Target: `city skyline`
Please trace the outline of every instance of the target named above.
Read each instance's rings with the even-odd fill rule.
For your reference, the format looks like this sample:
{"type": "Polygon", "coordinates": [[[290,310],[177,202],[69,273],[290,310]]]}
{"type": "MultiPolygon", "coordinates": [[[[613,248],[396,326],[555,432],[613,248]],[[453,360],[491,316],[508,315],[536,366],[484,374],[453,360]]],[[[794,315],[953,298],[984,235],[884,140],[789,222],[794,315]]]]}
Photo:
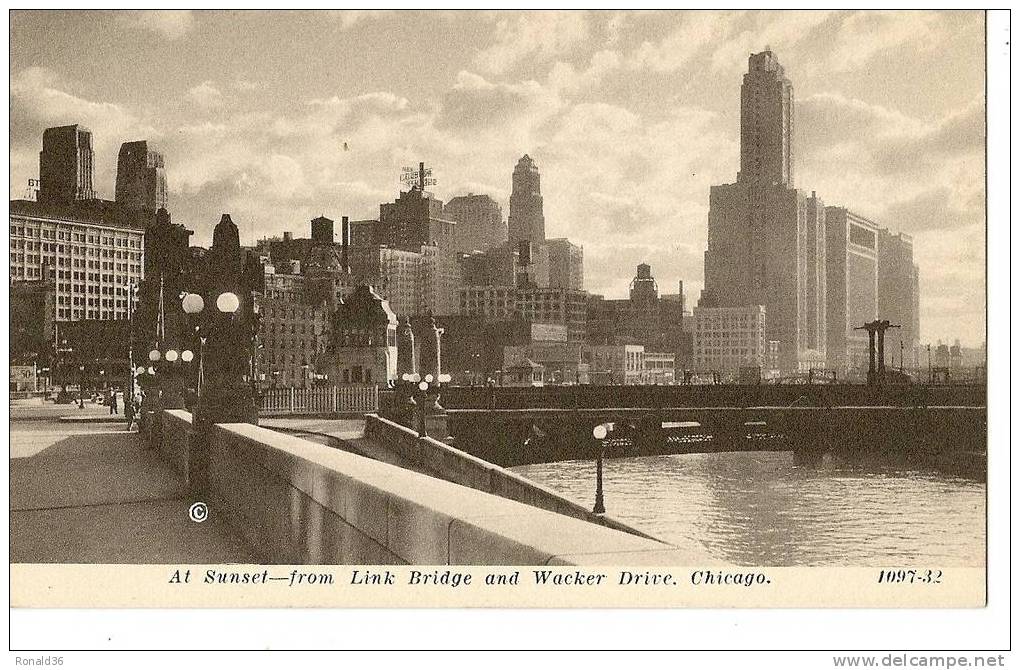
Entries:
{"type": "Polygon", "coordinates": [[[690,301],[701,289],[710,184],[734,182],[739,162],[740,79],[748,54],[772,46],[795,85],[795,187],[819,192],[828,204],[849,207],[889,228],[911,234],[921,274],[921,341],[958,339],[973,347],[984,340],[983,31],[980,13],[572,13],[424,14],[338,13],[320,25],[321,42],[273,47],[271,34],[312,20],[310,14],[276,14],[271,23],[259,13],[120,13],[113,22],[98,12],[70,14],[13,14],[11,198],[21,198],[27,180],[38,176],[39,133],[45,127],[79,122],[93,131],[97,196],[113,199],[117,149],[122,142],[147,139],[164,155],[173,220],[196,230],[194,243],[207,245],[212,225],[227,211],[240,225],[243,240],[303,229],[314,215],[371,217],[399,191],[399,168],[423,160],[435,169],[437,198],[487,192],[508,211],[510,175],[521,154],[532,155],[541,169],[547,235],[570,238],[585,247],[588,291],[622,296],[634,264],[650,262],[664,288],[684,280],[690,301]],[[400,45],[392,64],[365,59],[370,41],[386,30],[400,45]],[[244,52],[257,43],[260,50],[254,60],[221,55],[227,49],[244,52]],[[419,77],[409,61],[424,48],[431,50],[419,77]],[[31,37],[43,29],[51,38],[40,46],[31,37]],[[443,47],[421,41],[432,34],[443,47]]]}

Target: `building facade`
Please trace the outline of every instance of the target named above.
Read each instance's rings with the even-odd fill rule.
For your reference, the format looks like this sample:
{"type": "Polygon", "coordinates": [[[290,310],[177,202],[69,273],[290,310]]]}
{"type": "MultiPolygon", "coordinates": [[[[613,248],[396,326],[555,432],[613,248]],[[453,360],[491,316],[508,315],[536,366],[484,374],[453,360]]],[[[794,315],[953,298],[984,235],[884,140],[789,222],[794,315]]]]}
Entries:
{"type": "Polygon", "coordinates": [[[590,384],[636,385],[645,382],[644,346],[640,345],[626,344],[624,345],[588,345],[585,349],[589,370],[590,384]]]}
{"type": "Polygon", "coordinates": [[[547,240],[549,276],[548,285],[553,288],[562,288],[574,290],[584,290],[583,247],[572,243],[567,238],[555,238],[547,240]]]}
{"type": "Polygon", "coordinates": [[[392,203],[381,204],[379,222],[372,245],[382,246],[420,253],[422,257],[423,289],[424,296],[422,312],[437,315],[457,314],[458,294],[461,278],[456,251],[456,222],[443,217],[443,203],[417,187],[403,193],[392,203]]]}
{"type": "Polygon", "coordinates": [[[873,222],[842,207],[826,207],[827,276],[827,336],[826,355],[827,367],[840,371],[859,370],[868,366],[868,336],[866,331],[854,329],[879,317],[878,226],[873,222]]]}
{"type": "Polygon", "coordinates": [[[587,341],[592,344],[642,344],[648,351],[668,352],[673,353],[676,361],[682,366],[690,363],[690,335],[685,328],[684,302],[682,298],[682,282],[679,294],[673,294],[669,297],[661,296],[651,268],[648,264],[639,264],[635,276],[630,285],[629,299],[607,300],[599,296],[591,296],[588,303],[588,320],[587,341]]]}
{"type": "Polygon", "coordinates": [[[454,197],[443,206],[443,217],[456,222],[455,249],[460,252],[469,253],[476,251],[483,251],[507,242],[507,225],[504,221],[500,205],[488,195],[477,195],[469,193],[468,195],[454,197]]]}
{"type": "Polygon", "coordinates": [[[138,209],[156,210],[167,207],[167,181],[164,166],[164,156],[150,147],[146,141],[135,141],[122,144],[119,152],[115,193],[115,200],[118,204],[138,209]]]}
{"type": "Polygon", "coordinates": [[[587,320],[587,294],[582,291],[547,288],[520,288],[509,286],[472,286],[460,288],[460,315],[475,316],[488,320],[503,320],[519,318],[529,323],[562,325],[566,327],[568,342],[582,341],[585,337],[587,320]]]}
{"type": "Polygon", "coordinates": [[[803,255],[806,281],[805,290],[804,328],[801,347],[808,352],[816,352],[816,358],[825,359],[826,333],[826,269],[825,204],[813,190],[811,196],[805,199],[805,208],[804,247],[806,251],[803,255]]]}
{"type": "Polygon", "coordinates": [[[878,284],[878,316],[900,326],[898,330],[887,332],[886,351],[896,358],[898,367],[914,368],[915,350],[920,344],[920,338],[915,326],[919,321],[915,312],[918,299],[915,279],[918,267],[913,263],[913,239],[904,233],[893,234],[883,228],[877,235],[878,284]],[[902,356],[905,360],[900,363],[901,350],[899,342],[902,342],[902,356]]]}
{"type": "Polygon", "coordinates": [[[29,201],[10,201],[10,279],[18,281],[43,280],[47,272],[54,283],[54,323],[88,319],[128,319],[131,288],[143,281],[145,265],[145,230],[138,219],[104,201],[91,201],[72,206],[29,201]]]}
{"type": "Polygon", "coordinates": [[[47,128],[43,135],[43,148],[40,154],[40,186],[38,196],[40,202],[68,204],[75,201],[90,200],[96,198],[93,186],[94,158],[91,130],[79,125],[70,125],[59,127],[47,128]]]}
{"type": "Polygon", "coordinates": [[[526,153],[518,162],[513,172],[508,225],[509,242],[516,247],[517,242],[528,241],[538,245],[546,241],[543,207],[543,198],[541,194],[540,174],[534,160],[526,153]]]}
{"type": "Polygon", "coordinates": [[[705,253],[705,288],[700,305],[707,307],[740,307],[763,304],[768,314],[768,339],[780,342],[780,367],[786,371],[798,370],[802,359],[816,357],[809,351],[818,345],[818,322],[825,317],[820,313],[817,282],[820,267],[824,267],[824,259],[819,258],[817,239],[824,236],[817,197],[811,200],[812,214],[809,218],[806,196],[793,187],[792,136],[793,119],[792,88],[773,52],[751,54],[741,93],[741,167],[736,183],[711,187],[707,249],[705,253]],[[814,275],[815,293],[808,290],[814,275]]]}
{"type": "Polygon", "coordinates": [[[741,90],[741,149],[739,181],[769,185],[791,186],[793,182],[793,88],[776,56],[768,49],[763,52],[751,55],[748,64],[748,72],[744,74],[741,90]]]}
{"type": "Polygon", "coordinates": [[[717,372],[735,378],[739,376],[741,368],[753,367],[764,368],[768,362],[766,356],[766,308],[760,305],[740,307],[695,307],[693,311],[693,334],[694,368],[699,373],[717,372]]]}
{"type": "Polygon", "coordinates": [[[319,359],[317,368],[332,384],[375,384],[384,387],[396,380],[397,364],[397,347],[396,338],[397,318],[384,299],[367,286],[358,286],[332,314],[330,332],[324,354],[319,359]]]}
{"type": "Polygon", "coordinates": [[[304,388],[312,385],[315,361],[326,348],[328,312],[324,304],[310,302],[306,293],[305,277],[301,275],[275,272],[274,266],[266,265],[265,269],[265,289],[259,304],[260,313],[262,317],[260,339],[262,346],[261,365],[264,382],[271,387],[293,387],[304,388]]]}

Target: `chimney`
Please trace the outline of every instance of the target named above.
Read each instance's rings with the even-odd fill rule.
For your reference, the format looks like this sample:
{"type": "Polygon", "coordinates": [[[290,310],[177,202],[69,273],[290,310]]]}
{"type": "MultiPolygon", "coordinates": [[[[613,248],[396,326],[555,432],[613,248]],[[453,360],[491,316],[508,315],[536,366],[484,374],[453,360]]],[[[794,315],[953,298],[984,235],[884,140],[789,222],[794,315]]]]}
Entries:
{"type": "Polygon", "coordinates": [[[292,233],[288,231],[287,231],[283,233],[283,241],[286,242],[291,242],[292,240],[292,233]]]}
{"type": "Polygon", "coordinates": [[[351,225],[347,216],[343,216],[341,222],[341,246],[342,244],[341,260],[342,266],[345,273],[350,274],[351,272],[349,257],[349,249],[352,239],[351,225]]]}

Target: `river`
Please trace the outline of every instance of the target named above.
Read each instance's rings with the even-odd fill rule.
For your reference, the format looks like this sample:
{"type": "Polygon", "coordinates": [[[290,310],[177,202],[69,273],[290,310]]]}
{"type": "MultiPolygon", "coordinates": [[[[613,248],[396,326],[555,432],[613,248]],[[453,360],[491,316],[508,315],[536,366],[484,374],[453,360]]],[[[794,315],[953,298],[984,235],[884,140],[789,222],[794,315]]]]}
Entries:
{"type": "MultiPolygon", "coordinates": [[[[699,542],[711,556],[730,563],[749,566],[866,566],[935,568],[985,565],[985,482],[887,464],[849,464],[829,459],[809,465],[795,463],[793,452],[734,452],[607,459],[603,467],[606,513],[664,540],[680,544],[699,542]]],[[[593,501],[595,470],[593,461],[569,461],[513,467],[514,471],[590,508],[593,501]]]]}

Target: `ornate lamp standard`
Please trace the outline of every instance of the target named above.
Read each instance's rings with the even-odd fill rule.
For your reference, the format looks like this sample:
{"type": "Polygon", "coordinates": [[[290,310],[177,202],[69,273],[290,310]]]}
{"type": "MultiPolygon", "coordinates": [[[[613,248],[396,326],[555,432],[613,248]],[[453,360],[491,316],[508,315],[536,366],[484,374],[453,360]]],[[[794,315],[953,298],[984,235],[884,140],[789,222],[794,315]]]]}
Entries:
{"type": "Polygon", "coordinates": [[[597,442],[596,451],[596,486],[595,499],[593,509],[593,513],[598,514],[605,514],[603,486],[603,474],[604,442],[609,432],[610,428],[607,424],[600,424],[593,428],[592,434],[597,442]]]}
{"type": "Polygon", "coordinates": [[[213,231],[213,243],[205,259],[205,267],[197,278],[200,289],[186,296],[182,302],[185,312],[198,321],[199,349],[199,395],[194,414],[195,457],[189,479],[194,489],[202,490],[206,487],[209,442],[213,426],[218,423],[257,423],[257,410],[251,381],[252,367],[251,359],[257,321],[255,314],[254,296],[262,279],[262,269],[249,262],[240,246],[237,227],[225,213],[213,231]]]}

